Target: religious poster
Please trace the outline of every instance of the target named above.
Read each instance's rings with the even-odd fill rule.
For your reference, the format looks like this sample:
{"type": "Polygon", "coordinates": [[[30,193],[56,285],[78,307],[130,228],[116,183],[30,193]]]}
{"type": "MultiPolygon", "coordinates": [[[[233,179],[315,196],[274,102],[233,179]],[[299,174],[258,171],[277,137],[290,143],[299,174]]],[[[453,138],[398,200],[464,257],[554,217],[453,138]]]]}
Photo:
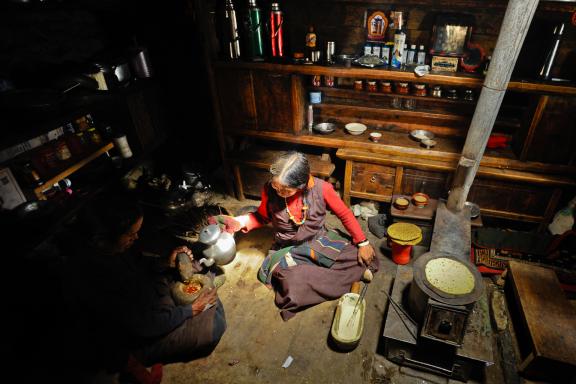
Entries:
{"type": "Polygon", "coordinates": [[[384,41],[385,37],[385,33],[388,25],[388,20],[386,17],[384,12],[379,10],[367,10],[367,25],[366,23],[367,30],[367,41],[384,41]]]}

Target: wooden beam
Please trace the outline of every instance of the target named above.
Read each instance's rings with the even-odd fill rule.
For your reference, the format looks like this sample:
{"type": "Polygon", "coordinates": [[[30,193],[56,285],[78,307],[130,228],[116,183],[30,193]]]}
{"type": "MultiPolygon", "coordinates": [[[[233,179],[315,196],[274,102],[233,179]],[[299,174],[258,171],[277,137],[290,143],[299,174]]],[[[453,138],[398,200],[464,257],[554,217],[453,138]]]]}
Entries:
{"type": "Polygon", "coordinates": [[[545,95],[539,98],[538,103],[530,123],[522,148],[519,158],[521,161],[525,161],[527,157],[528,151],[529,151],[534,138],[534,134],[543,116],[544,111],[550,97],[545,95]]]}

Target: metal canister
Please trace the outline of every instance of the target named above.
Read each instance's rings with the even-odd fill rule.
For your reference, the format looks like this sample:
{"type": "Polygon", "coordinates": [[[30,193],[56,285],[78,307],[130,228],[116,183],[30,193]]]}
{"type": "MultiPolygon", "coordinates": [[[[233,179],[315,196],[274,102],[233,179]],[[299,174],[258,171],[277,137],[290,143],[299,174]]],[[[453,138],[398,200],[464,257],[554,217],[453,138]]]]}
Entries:
{"type": "Polygon", "coordinates": [[[282,27],[284,19],[283,18],[283,12],[280,10],[279,3],[271,3],[270,24],[270,30],[271,52],[271,57],[283,57],[283,29],[282,27]]]}
{"type": "Polygon", "coordinates": [[[326,63],[329,64],[333,64],[335,59],[335,42],[333,41],[329,41],[327,42],[326,55],[326,63]]]}
{"type": "Polygon", "coordinates": [[[255,61],[259,61],[263,60],[264,52],[262,28],[261,11],[257,5],[255,0],[249,0],[249,4],[246,21],[246,27],[248,38],[248,55],[251,60],[255,61]]]}

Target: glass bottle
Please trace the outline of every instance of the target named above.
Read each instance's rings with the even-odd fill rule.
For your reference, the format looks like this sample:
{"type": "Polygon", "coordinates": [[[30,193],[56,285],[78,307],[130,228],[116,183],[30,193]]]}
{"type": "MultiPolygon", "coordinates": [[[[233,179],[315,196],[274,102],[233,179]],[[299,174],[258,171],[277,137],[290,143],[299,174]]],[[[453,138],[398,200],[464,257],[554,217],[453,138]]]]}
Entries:
{"type": "Polygon", "coordinates": [[[406,37],[406,34],[403,29],[403,12],[395,12],[397,19],[398,24],[396,27],[396,31],[394,35],[394,45],[391,62],[391,66],[398,69],[402,67],[403,60],[404,54],[404,49],[406,37]]]}
{"type": "Polygon", "coordinates": [[[305,37],[306,57],[313,61],[312,58],[312,52],[316,50],[317,42],[317,36],[315,32],[314,31],[314,27],[310,25],[308,32],[305,37]]]}

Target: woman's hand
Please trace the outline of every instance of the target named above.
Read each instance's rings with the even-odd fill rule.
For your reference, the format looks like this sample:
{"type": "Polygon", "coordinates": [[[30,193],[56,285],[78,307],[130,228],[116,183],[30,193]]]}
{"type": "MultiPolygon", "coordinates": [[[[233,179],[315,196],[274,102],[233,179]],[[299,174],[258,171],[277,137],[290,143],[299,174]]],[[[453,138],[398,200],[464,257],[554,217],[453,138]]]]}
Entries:
{"type": "Polygon", "coordinates": [[[371,244],[368,244],[363,246],[359,246],[358,255],[358,263],[361,264],[368,266],[371,264],[375,256],[375,252],[374,249],[371,244]]]}
{"type": "Polygon", "coordinates": [[[193,254],[191,250],[186,246],[182,246],[175,248],[171,253],[169,257],[169,266],[174,268],[175,266],[176,268],[176,259],[178,254],[181,253],[186,253],[190,258],[190,260],[193,260],[193,254]]]}
{"type": "Polygon", "coordinates": [[[217,288],[210,288],[201,292],[197,299],[192,303],[193,316],[196,316],[212,306],[215,305],[218,298],[217,293],[217,288]]]}

